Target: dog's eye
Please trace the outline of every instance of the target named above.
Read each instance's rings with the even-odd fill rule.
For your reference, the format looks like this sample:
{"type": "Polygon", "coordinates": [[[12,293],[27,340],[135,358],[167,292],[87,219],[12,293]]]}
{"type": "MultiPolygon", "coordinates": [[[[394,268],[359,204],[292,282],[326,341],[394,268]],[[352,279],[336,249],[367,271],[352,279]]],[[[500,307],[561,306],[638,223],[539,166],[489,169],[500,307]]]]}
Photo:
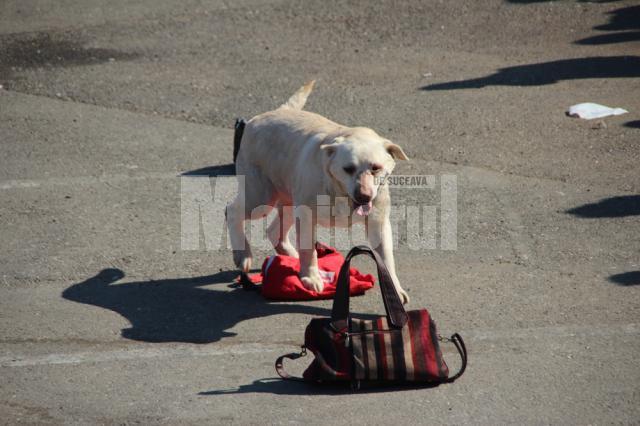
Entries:
{"type": "Polygon", "coordinates": [[[347,165],[349,166],[345,166],[343,169],[346,173],[351,175],[352,174],[355,172],[356,168],[354,165],[347,165]]]}
{"type": "Polygon", "coordinates": [[[373,173],[379,173],[382,169],[383,167],[381,165],[377,164],[373,164],[371,168],[373,173]]]}

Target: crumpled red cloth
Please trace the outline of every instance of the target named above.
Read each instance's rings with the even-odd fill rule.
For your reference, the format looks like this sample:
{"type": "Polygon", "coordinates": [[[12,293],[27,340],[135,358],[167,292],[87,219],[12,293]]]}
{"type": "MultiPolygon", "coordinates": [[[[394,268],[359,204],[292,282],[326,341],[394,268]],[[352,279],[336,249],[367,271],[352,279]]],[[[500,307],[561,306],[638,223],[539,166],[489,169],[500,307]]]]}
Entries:
{"type": "MultiPolygon", "coordinates": [[[[299,259],[283,255],[277,255],[266,258],[261,269],[261,273],[252,274],[248,276],[252,283],[262,283],[261,293],[265,298],[273,300],[307,300],[330,299],[335,295],[337,281],[340,269],[344,261],[344,256],[334,248],[317,243],[316,248],[320,273],[325,285],[322,292],[318,292],[305,288],[298,276],[300,265],[299,259]]],[[[350,268],[350,296],[361,295],[374,286],[375,278],[370,274],[362,274],[355,268],[350,268]]]]}

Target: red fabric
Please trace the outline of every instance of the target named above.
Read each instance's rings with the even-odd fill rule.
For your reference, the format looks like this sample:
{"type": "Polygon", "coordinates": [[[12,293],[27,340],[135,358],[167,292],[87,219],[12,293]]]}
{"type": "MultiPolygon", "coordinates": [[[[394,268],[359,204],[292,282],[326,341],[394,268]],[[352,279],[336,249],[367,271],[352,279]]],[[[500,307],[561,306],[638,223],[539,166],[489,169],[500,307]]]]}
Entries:
{"type": "MultiPolygon", "coordinates": [[[[262,282],[261,293],[265,298],[275,300],[303,300],[332,299],[335,294],[337,281],[340,269],[344,261],[344,257],[334,248],[318,244],[316,248],[321,276],[325,284],[323,291],[319,293],[305,288],[298,276],[300,268],[299,259],[282,255],[268,257],[263,263],[261,273],[249,275],[250,280],[255,283],[262,282]]],[[[355,268],[350,268],[350,296],[361,295],[374,286],[375,278],[369,274],[362,274],[355,268]]]]}

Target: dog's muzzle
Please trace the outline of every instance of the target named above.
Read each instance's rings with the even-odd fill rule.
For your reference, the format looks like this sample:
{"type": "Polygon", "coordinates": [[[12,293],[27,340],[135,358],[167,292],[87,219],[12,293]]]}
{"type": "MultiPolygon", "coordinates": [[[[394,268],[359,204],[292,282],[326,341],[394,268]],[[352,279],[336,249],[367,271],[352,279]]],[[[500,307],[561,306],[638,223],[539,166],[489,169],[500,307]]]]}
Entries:
{"type": "Polygon", "coordinates": [[[365,203],[361,203],[357,202],[354,200],[352,200],[354,208],[354,210],[358,216],[368,216],[372,210],[373,209],[373,205],[372,200],[369,201],[365,203]]]}

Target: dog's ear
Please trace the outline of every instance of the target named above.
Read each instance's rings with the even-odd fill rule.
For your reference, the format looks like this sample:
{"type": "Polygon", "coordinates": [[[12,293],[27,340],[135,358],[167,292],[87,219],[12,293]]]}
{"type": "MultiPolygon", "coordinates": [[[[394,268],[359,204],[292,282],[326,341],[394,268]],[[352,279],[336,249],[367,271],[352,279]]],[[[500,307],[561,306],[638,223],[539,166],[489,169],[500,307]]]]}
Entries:
{"type": "Polygon", "coordinates": [[[387,151],[394,159],[403,160],[409,160],[408,156],[404,153],[403,149],[398,145],[390,141],[385,139],[384,144],[384,146],[387,151]]]}
{"type": "Polygon", "coordinates": [[[332,157],[334,155],[337,148],[339,144],[341,144],[345,139],[344,137],[340,136],[339,136],[330,141],[321,145],[320,149],[324,151],[328,157],[332,157]]]}

